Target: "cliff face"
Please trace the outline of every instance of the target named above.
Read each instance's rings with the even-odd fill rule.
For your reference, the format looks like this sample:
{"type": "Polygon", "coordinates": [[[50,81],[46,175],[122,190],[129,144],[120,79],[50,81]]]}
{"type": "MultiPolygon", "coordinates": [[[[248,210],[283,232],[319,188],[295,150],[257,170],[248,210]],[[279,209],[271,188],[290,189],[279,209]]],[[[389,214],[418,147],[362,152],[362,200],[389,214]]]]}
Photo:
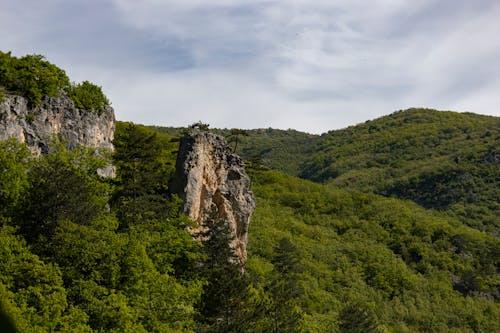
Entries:
{"type": "MultiPolygon", "coordinates": [[[[16,138],[22,143],[26,143],[31,151],[36,155],[48,152],[50,140],[55,135],[64,142],[69,150],[77,146],[85,146],[97,148],[113,149],[112,141],[114,137],[115,119],[113,109],[107,106],[101,114],[75,108],[73,101],[66,96],[44,98],[40,106],[30,107],[26,98],[12,95],[5,95],[0,104],[0,141],[11,137],[16,138]]],[[[112,167],[101,170],[103,175],[109,176],[113,174],[112,167]]]]}
{"type": "Polygon", "coordinates": [[[256,205],[254,196],[250,189],[250,180],[244,170],[244,164],[240,157],[232,153],[224,138],[214,134],[195,130],[181,139],[176,166],[176,172],[172,186],[173,192],[179,195],[184,201],[184,213],[198,223],[198,228],[193,229],[194,232],[206,229],[204,223],[215,208],[217,216],[226,222],[234,238],[232,246],[242,265],[246,262],[246,254],[247,236],[250,219],[256,205]]]}

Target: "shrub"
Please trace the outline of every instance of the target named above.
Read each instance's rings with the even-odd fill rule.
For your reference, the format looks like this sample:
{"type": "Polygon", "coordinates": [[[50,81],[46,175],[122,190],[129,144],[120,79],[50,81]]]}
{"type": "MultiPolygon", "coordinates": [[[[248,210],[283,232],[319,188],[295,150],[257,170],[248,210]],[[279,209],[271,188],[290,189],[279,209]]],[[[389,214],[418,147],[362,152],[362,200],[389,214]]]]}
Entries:
{"type": "Polygon", "coordinates": [[[97,110],[100,114],[104,111],[104,107],[110,105],[109,101],[102,91],[102,88],[88,81],[84,81],[79,84],[73,84],[68,90],[69,97],[74,101],[76,108],[83,109],[88,111],[97,110]]]}
{"type": "Polygon", "coordinates": [[[39,105],[44,96],[57,96],[61,90],[65,90],[69,87],[70,83],[65,71],[45,60],[44,56],[40,55],[29,55],[19,58],[13,57],[10,52],[4,53],[0,51],[0,85],[9,91],[27,97],[31,105],[39,105]]]}
{"type": "Polygon", "coordinates": [[[70,81],[64,70],[45,60],[44,56],[40,55],[28,55],[18,58],[12,56],[10,52],[6,53],[0,51],[0,102],[3,98],[3,91],[8,92],[26,97],[31,105],[36,106],[40,104],[43,97],[48,96],[55,97],[65,90],[74,102],[76,107],[82,109],[89,111],[97,110],[99,114],[103,112],[105,106],[110,104],[107,98],[103,93],[101,87],[87,81],[77,84],[70,84],[70,81]]]}

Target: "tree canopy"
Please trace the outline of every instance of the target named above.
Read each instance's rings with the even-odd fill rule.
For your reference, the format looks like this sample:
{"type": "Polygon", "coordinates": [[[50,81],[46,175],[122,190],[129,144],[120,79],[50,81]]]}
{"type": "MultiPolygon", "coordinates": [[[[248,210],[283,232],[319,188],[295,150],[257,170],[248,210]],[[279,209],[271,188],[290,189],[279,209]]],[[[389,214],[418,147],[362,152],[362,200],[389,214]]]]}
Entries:
{"type": "Polygon", "coordinates": [[[1,94],[9,93],[26,97],[31,105],[35,106],[40,105],[44,97],[56,97],[65,92],[74,102],[76,107],[84,110],[91,111],[103,112],[105,106],[110,105],[109,101],[102,91],[102,88],[88,81],[77,84],[71,83],[65,71],[46,60],[44,56],[40,55],[28,55],[18,58],[11,55],[11,52],[5,53],[0,51],[0,89],[1,94]]]}

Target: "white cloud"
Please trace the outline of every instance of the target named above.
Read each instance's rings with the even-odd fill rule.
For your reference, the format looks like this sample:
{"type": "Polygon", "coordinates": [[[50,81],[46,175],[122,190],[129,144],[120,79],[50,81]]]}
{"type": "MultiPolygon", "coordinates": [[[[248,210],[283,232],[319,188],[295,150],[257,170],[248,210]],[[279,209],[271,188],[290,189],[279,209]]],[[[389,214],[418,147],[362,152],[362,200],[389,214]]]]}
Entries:
{"type": "Polygon", "coordinates": [[[50,60],[67,69],[74,80],[90,79],[101,85],[110,96],[120,119],[152,124],[181,125],[200,120],[222,127],[289,127],[316,132],[345,126],[410,106],[422,106],[500,115],[499,106],[500,43],[496,35],[500,28],[500,4],[494,1],[425,0],[410,2],[403,0],[348,1],[308,0],[233,0],[156,0],[64,1],[58,0],[13,2],[0,0],[0,35],[3,46],[17,54],[36,52],[46,54],[50,60]]]}

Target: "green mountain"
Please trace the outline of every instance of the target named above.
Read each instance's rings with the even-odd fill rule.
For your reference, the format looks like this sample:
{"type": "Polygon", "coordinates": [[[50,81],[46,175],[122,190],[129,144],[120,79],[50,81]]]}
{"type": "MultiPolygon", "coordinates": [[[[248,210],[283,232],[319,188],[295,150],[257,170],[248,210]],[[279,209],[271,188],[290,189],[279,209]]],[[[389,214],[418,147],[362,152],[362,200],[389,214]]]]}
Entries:
{"type": "Polygon", "coordinates": [[[301,309],[305,327],[310,331],[327,332],[411,332],[439,332],[448,331],[465,332],[496,331],[500,328],[497,320],[489,315],[500,310],[498,303],[500,281],[498,273],[500,248],[499,239],[462,225],[444,214],[426,210],[411,202],[316,184],[274,171],[255,171],[251,173],[258,202],[249,237],[249,272],[256,275],[259,282],[269,289],[277,251],[283,238],[294,244],[287,255],[299,257],[288,279],[293,281],[297,294],[290,302],[301,309]],[[376,327],[370,330],[357,321],[362,317],[376,327]],[[351,329],[344,328],[352,324],[351,329]]]}
{"type": "Polygon", "coordinates": [[[498,200],[500,196],[500,118],[466,113],[445,112],[426,109],[410,109],[345,129],[327,133],[314,148],[314,152],[301,167],[300,177],[342,188],[348,188],[411,200],[426,208],[444,211],[473,227],[498,235],[500,224],[498,213],[500,206],[498,200]]]}
{"type": "MultiPolygon", "coordinates": [[[[248,130],[240,139],[235,151],[256,166],[251,175],[258,201],[250,232],[248,268],[269,291],[274,269],[273,261],[283,239],[289,239],[299,263],[294,278],[299,290],[295,305],[300,308],[308,330],[315,326],[318,331],[335,331],[342,328],[342,317],[366,315],[375,326],[396,332],[468,331],[499,330],[495,326],[479,329],[465,319],[469,301],[476,302],[477,309],[486,306],[480,317],[491,310],[489,300],[498,299],[499,292],[498,259],[500,252],[498,234],[500,220],[498,216],[499,174],[498,154],[500,119],[495,117],[422,109],[410,109],[358,125],[317,136],[290,130],[248,130]],[[314,181],[320,185],[265,169],[273,169],[314,181]],[[347,303],[351,312],[346,312],[347,303]]],[[[231,130],[212,130],[232,140],[231,130]]]]}
{"type": "MultiPolygon", "coordinates": [[[[264,129],[250,130],[240,137],[236,152],[248,161],[292,175],[341,188],[351,189],[413,201],[425,208],[442,211],[470,226],[497,235],[500,230],[499,204],[500,189],[500,118],[469,113],[446,112],[428,109],[409,109],[340,130],[331,131],[320,136],[289,130],[264,129]]],[[[154,127],[156,131],[179,135],[182,129],[154,127]]],[[[214,130],[231,140],[231,130],[214,130]]]]}
{"type": "MultiPolygon", "coordinates": [[[[319,136],[288,130],[213,130],[227,136],[233,148],[245,157],[257,203],[248,234],[248,259],[244,275],[234,263],[234,250],[229,245],[231,238],[223,219],[214,215],[208,222],[214,227],[198,242],[186,230],[194,223],[181,213],[181,200],[169,193],[182,129],[148,127],[117,121],[113,154],[99,155],[89,147],[78,147],[70,151],[54,139],[48,153],[38,158],[31,157],[26,146],[12,139],[0,143],[0,329],[17,332],[395,332],[500,332],[500,243],[498,233],[498,168],[499,118],[476,115],[413,109],[319,136]],[[101,177],[96,171],[113,161],[117,175],[113,179],[101,177]]],[[[5,94],[23,94],[34,106],[41,98],[71,88],[63,71],[38,56],[14,59],[8,54],[0,53],[0,85],[5,94]],[[40,80],[19,80],[32,74],[28,68],[35,68],[40,80]]],[[[81,96],[97,96],[95,88],[83,87],[81,96]]]]}

